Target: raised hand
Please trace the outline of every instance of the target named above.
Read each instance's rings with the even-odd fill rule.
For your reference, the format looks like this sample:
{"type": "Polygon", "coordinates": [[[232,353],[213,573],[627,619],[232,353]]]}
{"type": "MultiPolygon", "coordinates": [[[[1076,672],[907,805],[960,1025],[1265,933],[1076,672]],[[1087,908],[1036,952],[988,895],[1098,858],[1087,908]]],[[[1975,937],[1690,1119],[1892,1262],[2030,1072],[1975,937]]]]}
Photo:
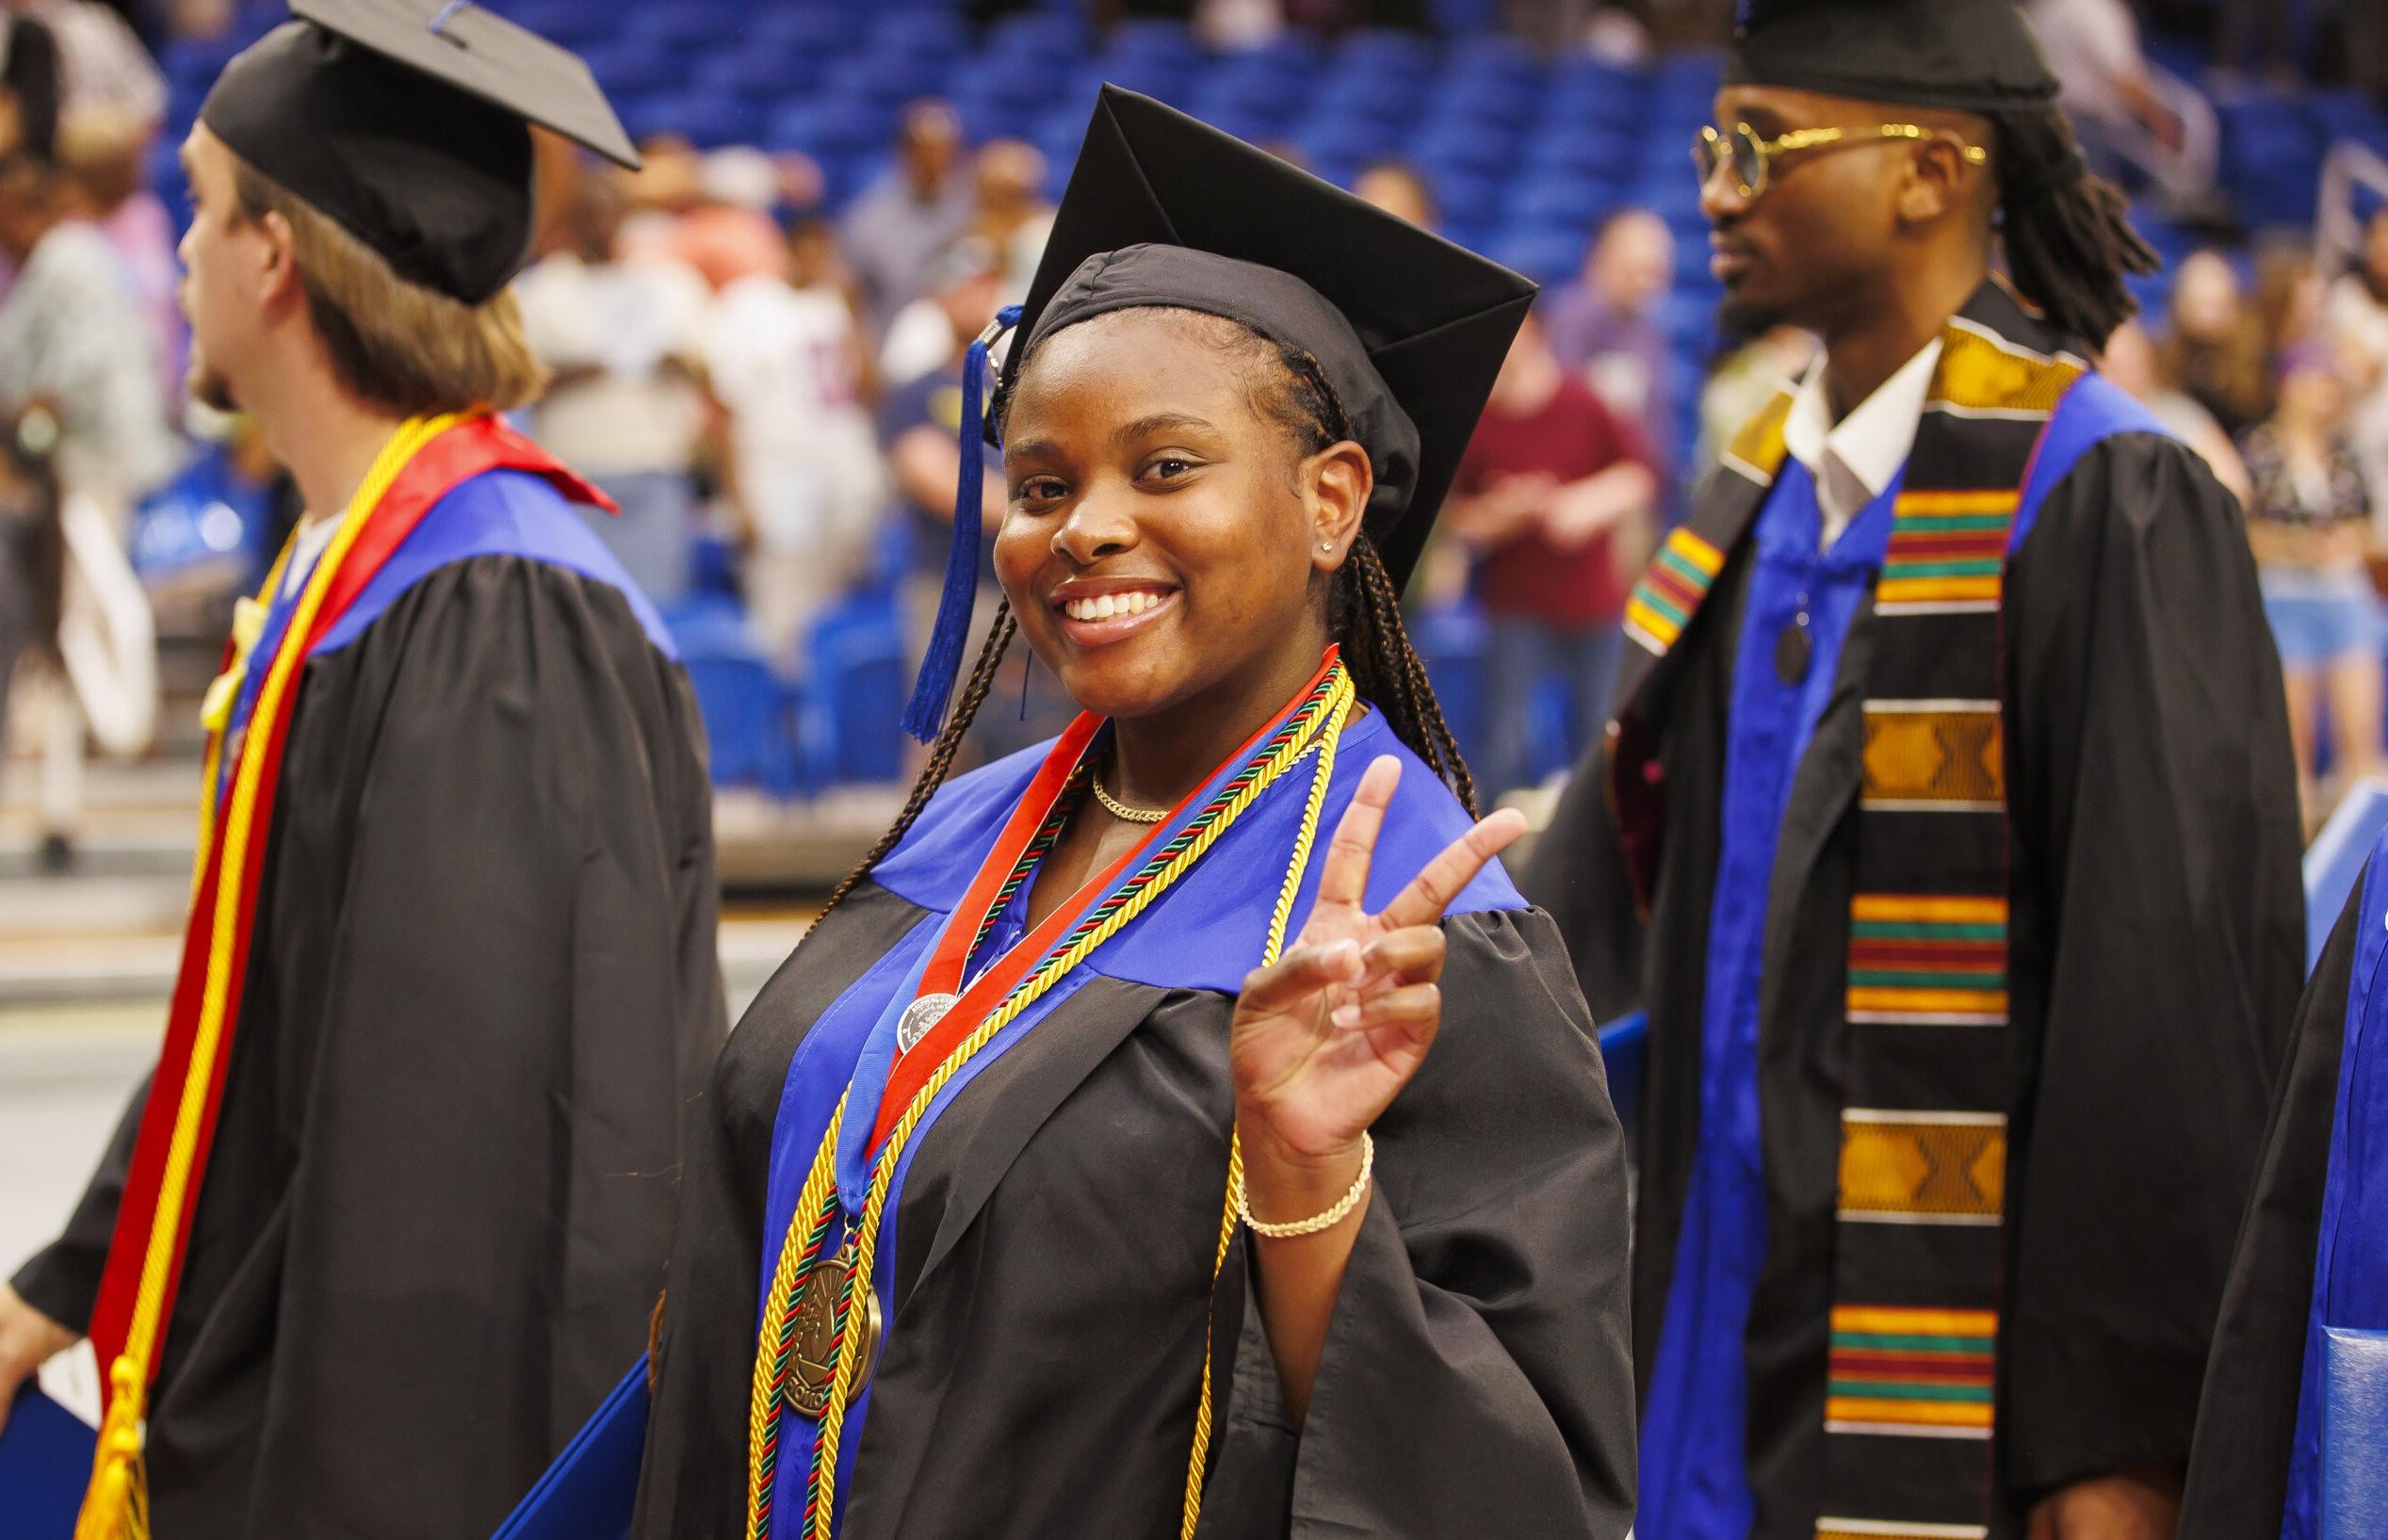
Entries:
{"type": "Polygon", "coordinates": [[[1306,1172],[1347,1186],[1357,1168],[1358,1141],[1421,1065],[1439,1025],[1444,938],[1439,923],[1447,907],[1484,867],[1524,832],[1523,816],[1506,809],[1481,821],[1435,857],[1380,914],[1368,914],[1364,898],[1376,845],[1402,765],[1384,755],[1369,766],[1325,851],[1315,904],[1301,932],[1276,964],[1253,971],[1244,981],[1232,1022],[1231,1061],[1255,1213],[1278,1222],[1306,1216],[1263,1207],[1270,1196],[1307,1197],[1306,1172]]]}

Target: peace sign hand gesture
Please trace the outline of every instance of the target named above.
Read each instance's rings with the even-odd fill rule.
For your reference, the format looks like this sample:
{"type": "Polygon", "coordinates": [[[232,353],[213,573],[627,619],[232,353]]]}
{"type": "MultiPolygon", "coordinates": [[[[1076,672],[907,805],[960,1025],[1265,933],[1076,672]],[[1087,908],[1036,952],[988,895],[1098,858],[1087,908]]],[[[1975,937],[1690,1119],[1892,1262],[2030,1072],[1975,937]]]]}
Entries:
{"type": "Polygon", "coordinates": [[[1313,909],[1300,934],[1277,962],[1247,976],[1234,1011],[1230,1053],[1251,1207],[1258,1216],[1281,1222],[1317,1212],[1349,1187],[1358,1170],[1360,1139],[1421,1065],[1439,1026],[1444,911],[1483,867],[1524,832],[1524,817],[1506,809],[1480,821],[1431,861],[1380,914],[1366,913],[1365,895],[1376,843],[1402,766],[1389,754],[1369,766],[1328,846],[1313,909]]]}

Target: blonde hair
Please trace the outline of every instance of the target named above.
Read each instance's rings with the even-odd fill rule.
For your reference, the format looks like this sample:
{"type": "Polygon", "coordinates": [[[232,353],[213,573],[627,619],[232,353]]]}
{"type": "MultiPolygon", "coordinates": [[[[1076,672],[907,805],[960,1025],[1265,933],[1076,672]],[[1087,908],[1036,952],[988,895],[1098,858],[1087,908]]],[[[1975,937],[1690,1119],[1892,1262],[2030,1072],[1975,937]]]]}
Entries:
{"type": "Polygon", "coordinates": [[[528,341],[517,301],[511,288],[475,306],[400,277],[384,259],[334,220],[235,156],[235,192],[241,216],[253,222],[278,213],[287,223],[311,319],[342,384],[357,396],[401,414],[512,410],[538,397],[549,378],[528,341]]]}

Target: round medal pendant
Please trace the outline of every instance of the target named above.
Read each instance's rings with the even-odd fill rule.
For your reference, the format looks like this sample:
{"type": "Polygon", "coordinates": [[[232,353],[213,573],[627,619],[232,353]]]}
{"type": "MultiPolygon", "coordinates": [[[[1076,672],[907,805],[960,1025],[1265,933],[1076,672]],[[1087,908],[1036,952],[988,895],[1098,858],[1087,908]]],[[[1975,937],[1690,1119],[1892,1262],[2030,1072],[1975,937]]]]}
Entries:
{"type": "MultiPolygon", "coordinates": [[[[816,1263],[794,1304],[794,1341],[783,1393],[791,1409],[809,1418],[819,1420],[829,1409],[839,1359],[836,1328],[836,1305],[854,1270],[853,1251],[847,1250],[816,1263]]],[[[849,1350],[860,1354],[849,1391],[849,1401],[868,1384],[874,1370],[881,1338],[882,1312],[876,1292],[866,1284],[859,1286],[850,1305],[849,1350]]]]}
{"type": "Polygon", "coordinates": [[[899,1021],[897,1041],[900,1054],[910,1052],[959,1001],[959,996],[949,993],[932,993],[916,999],[905,1011],[899,1021]]]}

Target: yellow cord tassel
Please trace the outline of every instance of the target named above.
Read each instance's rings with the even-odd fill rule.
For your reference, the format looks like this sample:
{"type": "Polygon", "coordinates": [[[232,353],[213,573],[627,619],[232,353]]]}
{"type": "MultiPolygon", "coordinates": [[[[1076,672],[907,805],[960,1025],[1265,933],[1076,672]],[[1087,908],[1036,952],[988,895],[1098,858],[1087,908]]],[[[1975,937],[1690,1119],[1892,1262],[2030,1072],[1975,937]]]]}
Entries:
{"type": "MultiPolygon", "coordinates": [[[[112,1394],[97,1437],[93,1472],[74,1531],[74,1540],[149,1540],[148,1499],[143,1464],[146,1386],[164,1334],[167,1288],[183,1217],[197,1177],[198,1143],[214,1066],[225,1033],[244,866],[253,854],[252,835],[271,731],[252,732],[242,746],[227,804],[220,863],[211,874],[207,864],[215,837],[217,779],[223,746],[221,726],[210,723],[193,900],[212,875],[218,900],[206,957],[203,999],[164,1165],[123,1350],[108,1368],[112,1394]]],[[[462,419],[450,414],[408,419],[381,449],[303,589],[252,711],[260,727],[274,722],[304,657],[304,641],[343,562],[391,484],[421,447],[462,419]]],[[[276,592],[288,546],[268,579],[266,597],[276,592]]]]}
{"type": "Polygon", "coordinates": [[[112,1398],[97,1435],[93,1472],[74,1532],[73,1540],[149,1540],[146,1485],[141,1467],[145,1386],[138,1367],[127,1356],[119,1355],[110,1370],[112,1398]]]}

